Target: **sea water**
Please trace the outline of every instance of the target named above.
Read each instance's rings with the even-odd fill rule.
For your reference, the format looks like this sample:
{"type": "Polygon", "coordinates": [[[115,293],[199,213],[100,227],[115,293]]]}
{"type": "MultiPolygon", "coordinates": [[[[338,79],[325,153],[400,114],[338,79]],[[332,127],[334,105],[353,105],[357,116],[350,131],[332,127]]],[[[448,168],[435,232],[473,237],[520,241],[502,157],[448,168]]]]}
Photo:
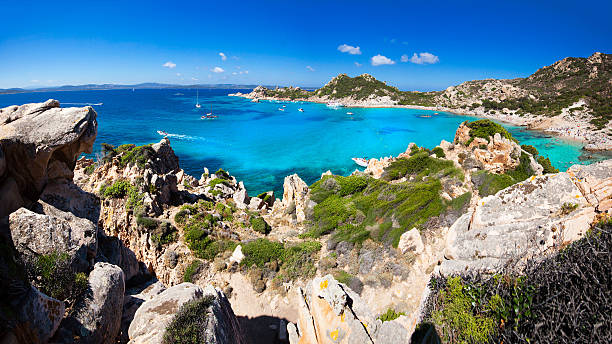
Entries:
{"type": "MultiPolygon", "coordinates": [[[[157,142],[163,138],[156,131],[166,131],[172,146],[179,157],[181,168],[198,179],[206,166],[212,173],[221,167],[244,182],[249,194],[254,195],[271,189],[281,198],[284,176],[296,173],[309,184],[317,180],[324,171],[331,170],[333,174],[348,175],[358,168],[350,158],[355,157],[377,158],[387,156],[395,156],[405,151],[410,142],[432,149],[443,140],[451,141],[460,122],[476,118],[435,111],[388,108],[328,108],[325,104],[262,101],[256,104],[247,99],[226,95],[238,90],[204,89],[199,91],[200,109],[196,108],[196,89],[129,89],[125,90],[40,92],[0,95],[0,107],[57,99],[63,107],[92,105],[98,115],[98,133],[93,152],[99,152],[101,143],[119,144],[132,143],[139,145],[157,142]],[[211,112],[218,118],[201,120],[201,116],[211,112]]],[[[541,133],[505,125],[521,143],[535,146],[541,154],[549,156],[553,165],[563,171],[575,163],[587,164],[606,158],[596,154],[584,155],[581,144],[551,137],[541,133]]]]}

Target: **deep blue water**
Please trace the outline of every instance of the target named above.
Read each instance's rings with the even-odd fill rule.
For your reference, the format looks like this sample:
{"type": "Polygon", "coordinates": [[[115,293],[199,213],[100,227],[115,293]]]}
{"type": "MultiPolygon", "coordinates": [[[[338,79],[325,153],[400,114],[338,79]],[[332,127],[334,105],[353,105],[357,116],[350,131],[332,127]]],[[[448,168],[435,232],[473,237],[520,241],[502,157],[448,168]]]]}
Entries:
{"type": "MultiPolygon", "coordinates": [[[[49,92],[39,92],[5,95],[0,95],[0,107],[18,104],[44,101],[51,98],[59,100],[63,107],[92,105],[98,114],[98,136],[93,151],[99,151],[102,142],[118,145],[126,143],[145,144],[159,141],[161,137],[156,130],[168,131],[171,143],[180,160],[181,167],[188,173],[198,178],[206,165],[212,173],[221,167],[244,182],[250,194],[271,190],[281,196],[284,176],[296,173],[309,184],[319,178],[322,173],[329,169],[335,174],[348,175],[357,168],[350,157],[369,157],[394,156],[406,150],[410,141],[432,149],[443,139],[451,142],[457,127],[463,120],[475,118],[444,113],[433,115],[433,111],[401,109],[331,109],[322,104],[261,102],[253,103],[246,99],[226,96],[236,90],[199,90],[201,109],[195,108],[196,89],[139,90],[128,90],[49,92]],[[219,117],[213,120],[201,120],[200,116],[211,110],[219,117]],[[278,111],[284,104],[286,111],[278,111]]],[[[580,162],[582,144],[549,137],[540,133],[506,126],[522,143],[534,145],[540,152],[550,157],[554,166],[562,170],[576,163],[590,163],[604,158],[600,154],[580,162]]]]}

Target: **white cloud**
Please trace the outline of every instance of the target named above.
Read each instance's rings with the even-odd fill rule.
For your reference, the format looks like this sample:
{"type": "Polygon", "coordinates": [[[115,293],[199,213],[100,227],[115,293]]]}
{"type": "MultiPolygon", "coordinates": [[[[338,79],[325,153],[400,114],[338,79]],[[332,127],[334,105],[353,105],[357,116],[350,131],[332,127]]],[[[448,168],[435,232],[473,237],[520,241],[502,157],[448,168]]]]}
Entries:
{"type": "Polygon", "coordinates": [[[222,61],[226,61],[227,60],[227,56],[222,52],[220,52],[219,55],[221,57],[222,61]]]}
{"type": "Polygon", "coordinates": [[[39,80],[35,79],[30,81],[33,83],[38,83],[41,81],[39,80]]]}
{"type": "Polygon", "coordinates": [[[176,67],[176,64],[170,61],[167,62],[162,65],[162,66],[167,68],[172,69],[176,67]]]}
{"type": "Polygon", "coordinates": [[[371,62],[372,66],[387,65],[392,65],[396,62],[390,59],[385,56],[378,54],[379,55],[374,56],[371,58],[371,62]]]}
{"type": "Polygon", "coordinates": [[[180,77],[182,74],[180,73],[176,73],[176,76],[180,77]]]}
{"type": "Polygon", "coordinates": [[[211,69],[212,72],[217,73],[223,73],[224,71],[224,69],[220,67],[216,66],[218,67],[213,67],[215,68],[211,69]]]}
{"type": "Polygon", "coordinates": [[[198,81],[198,78],[192,77],[191,80],[196,81],[198,81]]]}
{"type": "Polygon", "coordinates": [[[232,72],[232,75],[237,75],[240,73],[234,72],[232,72]]]}
{"type": "Polygon", "coordinates": [[[401,62],[408,62],[409,60],[409,59],[408,55],[404,54],[401,57],[401,62]]]}
{"type": "Polygon", "coordinates": [[[364,64],[362,64],[358,62],[354,62],[354,63],[356,67],[360,67],[364,64]]]}
{"type": "Polygon", "coordinates": [[[361,55],[361,51],[359,46],[356,47],[345,44],[343,44],[337,47],[337,49],[341,52],[346,53],[348,53],[352,55],[361,55]]]}
{"type": "Polygon", "coordinates": [[[248,74],[249,72],[250,71],[246,70],[245,69],[244,74],[248,74]]]}
{"type": "Polygon", "coordinates": [[[306,69],[312,72],[316,71],[315,70],[314,68],[308,65],[307,67],[306,65],[306,69]]]}
{"type": "MultiPolygon", "coordinates": [[[[411,57],[409,61],[416,64],[434,64],[439,62],[439,57],[430,53],[426,52],[422,52],[417,55],[417,53],[414,53],[412,57],[411,57]]],[[[407,62],[408,60],[404,61],[404,56],[408,57],[405,54],[403,57],[402,55],[402,62],[407,62]]]]}

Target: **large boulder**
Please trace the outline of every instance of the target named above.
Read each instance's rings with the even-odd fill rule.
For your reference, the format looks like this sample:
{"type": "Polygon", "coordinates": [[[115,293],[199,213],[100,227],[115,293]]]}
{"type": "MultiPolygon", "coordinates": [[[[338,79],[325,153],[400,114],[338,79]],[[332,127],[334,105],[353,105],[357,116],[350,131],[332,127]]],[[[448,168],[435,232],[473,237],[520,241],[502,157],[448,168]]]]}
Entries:
{"type": "Polygon", "coordinates": [[[122,240],[114,236],[108,236],[102,231],[98,231],[98,243],[99,247],[97,261],[103,261],[118,266],[123,270],[126,283],[134,277],[138,275],[140,271],[140,266],[135,254],[135,253],[125,246],[122,240]]]}
{"type": "Polygon", "coordinates": [[[298,324],[288,323],[287,328],[291,344],[321,343],[408,343],[410,339],[408,330],[401,323],[403,316],[396,320],[383,323],[375,317],[366,303],[355,293],[344,285],[338,282],[330,274],[320,278],[315,278],[307,285],[305,290],[299,289],[298,308],[298,324]]]}
{"type": "Polygon", "coordinates": [[[27,339],[21,338],[22,340],[34,343],[45,343],[51,338],[58,328],[64,315],[65,307],[63,302],[48,296],[38,291],[35,287],[31,287],[29,292],[24,300],[24,302],[18,310],[20,319],[27,319],[22,326],[21,332],[29,334],[31,337],[27,339]]]}
{"type": "Polygon", "coordinates": [[[97,133],[96,113],[91,107],[75,108],[61,108],[58,100],[48,100],[47,102],[12,106],[0,109],[0,148],[3,154],[0,165],[4,165],[0,189],[3,195],[1,199],[0,210],[0,217],[4,217],[24,205],[28,205],[36,201],[46,185],[51,180],[71,180],[78,155],[83,152],[90,152],[97,133]],[[4,192],[11,192],[10,196],[4,192]]]}
{"type": "Polygon", "coordinates": [[[505,268],[520,268],[521,264],[517,264],[529,258],[534,258],[582,237],[588,229],[595,216],[595,209],[585,198],[566,172],[535,177],[507,188],[494,195],[481,199],[475,209],[459,218],[449,230],[445,252],[446,259],[440,267],[440,272],[445,274],[466,272],[466,270],[495,272],[505,268]]]}
{"type": "Polygon", "coordinates": [[[79,337],[78,343],[96,344],[107,343],[115,343],[120,331],[125,288],[124,273],[118,266],[100,262],[95,264],[94,269],[89,276],[89,293],[76,307],[76,314],[65,319],[58,333],[57,342],[72,342],[72,338],[79,337]]]}
{"type": "Polygon", "coordinates": [[[191,283],[183,283],[172,287],[155,296],[141,305],[136,312],[128,331],[131,344],[142,343],[161,344],[167,327],[181,307],[188,302],[205,298],[210,300],[206,313],[210,315],[207,319],[205,330],[205,343],[246,343],[236,318],[227,299],[222,292],[209,285],[203,289],[191,283]]]}
{"type": "Polygon", "coordinates": [[[9,223],[10,233],[16,249],[24,256],[32,258],[41,255],[46,255],[59,252],[69,254],[71,261],[71,265],[74,271],[88,271],[96,255],[97,247],[97,227],[89,220],[77,217],[71,213],[62,211],[41,201],[45,213],[39,214],[25,208],[21,208],[9,215],[9,223]]]}

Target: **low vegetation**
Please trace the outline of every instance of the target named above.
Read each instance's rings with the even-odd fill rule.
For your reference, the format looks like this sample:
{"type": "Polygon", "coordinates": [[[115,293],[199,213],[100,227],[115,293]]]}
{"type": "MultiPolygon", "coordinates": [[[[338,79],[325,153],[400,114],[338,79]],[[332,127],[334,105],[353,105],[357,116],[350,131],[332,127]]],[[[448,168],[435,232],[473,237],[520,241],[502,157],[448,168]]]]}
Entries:
{"type": "Polygon", "coordinates": [[[202,265],[202,261],[196,259],[189,265],[186,268],[183,275],[183,281],[186,282],[192,283],[194,281],[194,277],[198,274],[202,265]]]}
{"type": "MultiPolygon", "coordinates": [[[[449,161],[430,157],[428,151],[418,151],[409,158],[396,160],[384,171],[382,179],[378,180],[364,175],[343,176],[325,176],[311,186],[311,198],[316,204],[310,224],[310,230],[303,236],[316,238],[333,232],[333,240],[360,243],[369,238],[379,241],[391,243],[396,247],[402,233],[413,227],[420,227],[431,218],[438,216],[451,208],[451,204],[442,199],[440,195],[442,189],[441,178],[463,180],[463,173],[449,161]],[[407,181],[399,183],[389,183],[407,176],[407,181]],[[400,226],[393,226],[394,219],[400,226]]],[[[464,202],[467,195],[455,204],[464,202]]]]}
{"type": "Polygon", "coordinates": [[[501,137],[518,142],[507,130],[500,125],[488,119],[484,119],[478,120],[465,124],[470,128],[470,139],[465,143],[468,145],[476,138],[481,138],[487,140],[487,143],[495,134],[499,133],[501,137]]]}
{"type": "Polygon", "coordinates": [[[213,300],[213,296],[207,296],[188,302],[182,305],[179,310],[168,325],[163,336],[162,344],[184,344],[203,343],[207,341],[206,331],[210,328],[209,320],[215,317],[211,308],[213,300]]]}
{"type": "Polygon", "coordinates": [[[88,278],[84,273],[80,272],[77,273],[73,272],[69,255],[66,253],[53,252],[48,254],[26,259],[25,263],[26,271],[30,281],[43,293],[59,300],[65,301],[70,305],[74,305],[84,294],[88,288],[88,278]]]}
{"type": "Polygon", "coordinates": [[[497,174],[482,170],[473,174],[472,179],[473,182],[478,189],[481,197],[495,194],[499,191],[517,183],[525,180],[534,175],[534,171],[530,168],[530,160],[527,154],[523,153],[520,158],[520,164],[513,170],[508,171],[502,174],[497,174]]]}
{"type": "Polygon", "coordinates": [[[104,199],[110,198],[115,199],[121,199],[127,196],[127,200],[125,206],[127,210],[138,210],[143,204],[144,193],[139,191],[142,185],[142,180],[137,180],[134,185],[127,180],[120,179],[109,185],[103,184],[100,186],[99,193],[100,197],[104,199]]]}
{"type": "Polygon", "coordinates": [[[549,342],[552,338],[559,343],[606,343],[612,335],[612,329],[604,324],[612,322],[612,301],[609,296],[609,287],[612,283],[612,276],[609,272],[612,265],[612,225],[604,220],[589,232],[586,237],[572,244],[557,254],[538,262],[530,261],[523,274],[519,276],[508,274],[437,277],[429,284],[433,292],[427,302],[424,322],[413,338],[415,340],[425,332],[422,327],[433,326],[443,342],[462,343],[485,343],[549,342]]]}
{"type": "Polygon", "coordinates": [[[301,278],[309,278],[315,275],[316,271],[316,257],[321,248],[321,244],[316,241],[306,241],[290,244],[285,244],[261,238],[244,244],[241,249],[245,256],[241,264],[247,267],[255,266],[259,268],[264,268],[268,264],[274,262],[279,265],[279,272],[275,277],[285,282],[301,278]]]}
{"type": "Polygon", "coordinates": [[[403,312],[396,312],[394,309],[390,308],[385,312],[376,318],[382,321],[382,322],[391,321],[392,321],[398,318],[403,315],[407,315],[403,312]]]}
{"type": "Polygon", "coordinates": [[[136,146],[133,144],[127,144],[116,147],[106,143],[102,143],[102,152],[103,156],[102,160],[104,163],[111,162],[115,157],[119,157],[119,164],[122,168],[130,164],[136,164],[139,168],[144,169],[147,161],[155,154],[150,144],[141,146],[136,146]]]}

